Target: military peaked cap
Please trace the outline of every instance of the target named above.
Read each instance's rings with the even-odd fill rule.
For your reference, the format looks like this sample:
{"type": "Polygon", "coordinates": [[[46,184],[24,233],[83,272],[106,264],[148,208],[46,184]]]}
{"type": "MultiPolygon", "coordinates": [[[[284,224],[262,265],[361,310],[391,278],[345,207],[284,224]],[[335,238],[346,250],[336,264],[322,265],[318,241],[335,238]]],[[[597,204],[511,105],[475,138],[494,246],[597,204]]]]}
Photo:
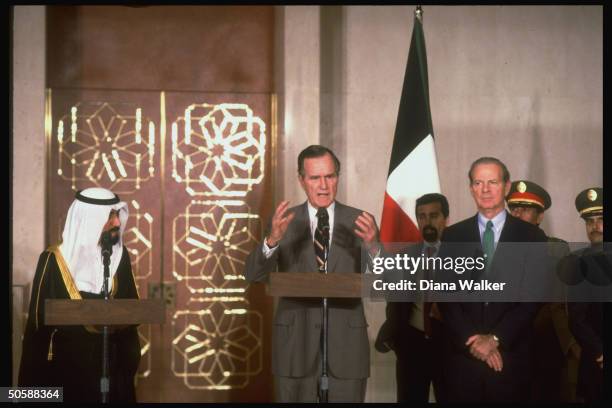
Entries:
{"type": "Polygon", "coordinates": [[[586,217],[595,216],[603,214],[603,188],[596,187],[592,187],[584,190],[578,194],[575,200],[575,206],[581,217],[586,218],[586,217]]]}
{"type": "Polygon", "coordinates": [[[551,200],[550,196],[546,190],[537,184],[533,182],[525,180],[519,180],[512,182],[511,187],[506,199],[509,206],[521,206],[538,207],[543,210],[547,210],[551,205],[551,200]]]}

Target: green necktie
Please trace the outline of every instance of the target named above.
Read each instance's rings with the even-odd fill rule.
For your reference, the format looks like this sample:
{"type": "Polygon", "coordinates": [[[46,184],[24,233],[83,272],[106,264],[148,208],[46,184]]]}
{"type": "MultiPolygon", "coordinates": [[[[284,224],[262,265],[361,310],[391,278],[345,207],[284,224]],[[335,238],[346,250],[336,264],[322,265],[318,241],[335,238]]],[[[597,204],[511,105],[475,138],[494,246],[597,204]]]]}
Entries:
{"type": "Polygon", "coordinates": [[[494,238],[493,223],[489,220],[486,225],[486,228],[483,235],[483,248],[486,255],[486,270],[490,269],[494,252],[494,238]]]}

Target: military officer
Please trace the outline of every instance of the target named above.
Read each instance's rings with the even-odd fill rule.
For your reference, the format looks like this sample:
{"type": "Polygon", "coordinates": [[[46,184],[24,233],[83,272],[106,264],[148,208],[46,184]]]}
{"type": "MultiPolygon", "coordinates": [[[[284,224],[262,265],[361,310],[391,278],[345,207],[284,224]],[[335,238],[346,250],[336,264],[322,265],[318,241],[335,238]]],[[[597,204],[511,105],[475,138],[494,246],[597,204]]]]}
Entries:
{"type": "MultiPolygon", "coordinates": [[[[532,401],[537,402],[572,402],[575,398],[578,362],[580,353],[580,347],[569,329],[567,312],[565,303],[545,303],[540,310],[534,322],[534,380],[532,384],[532,401]]],[[[532,224],[539,226],[543,220],[545,212],[552,206],[551,197],[545,189],[536,183],[528,180],[516,180],[511,185],[510,191],[506,198],[509,209],[512,215],[532,224]]],[[[569,247],[566,241],[547,235],[551,250],[560,258],[569,252],[569,247]]]]}
{"type": "MultiPolygon", "coordinates": [[[[589,403],[602,401],[603,391],[603,304],[599,302],[586,302],[568,303],[570,329],[582,348],[578,374],[577,394],[589,403]]],[[[585,222],[587,236],[591,244],[589,248],[581,249],[579,255],[583,257],[590,255],[595,256],[600,253],[604,247],[603,238],[603,188],[593,187],[584,190],[578,194],[575,200],[576,209],[585,222]]]]}

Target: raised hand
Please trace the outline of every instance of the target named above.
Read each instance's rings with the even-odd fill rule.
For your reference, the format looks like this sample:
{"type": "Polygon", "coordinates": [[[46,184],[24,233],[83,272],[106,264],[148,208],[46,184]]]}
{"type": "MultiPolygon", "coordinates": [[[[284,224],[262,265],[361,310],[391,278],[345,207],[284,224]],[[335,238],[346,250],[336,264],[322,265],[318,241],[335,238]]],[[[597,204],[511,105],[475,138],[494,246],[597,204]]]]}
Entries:
{"type": "Polygon", "coordinates": [[[378,229],[374,217],[370,214],[366,212],[363,212],[356,218],[355,223],[356,229],[354,229],[355,234],[363,240],[365,245],[368,250],[377,249],[378,247],[378,229]]]}
{"type": "Polygon", "coordinates": [[[266,239],[266,242],[269,247],[273,247],[277,245],[284,235],[290,223],[295,216],[295,212],[288,212],[289,205],[289,201],[284,200],[277,207],[273,216],[272,220],[271,231],[269,235],[266,239]]]}

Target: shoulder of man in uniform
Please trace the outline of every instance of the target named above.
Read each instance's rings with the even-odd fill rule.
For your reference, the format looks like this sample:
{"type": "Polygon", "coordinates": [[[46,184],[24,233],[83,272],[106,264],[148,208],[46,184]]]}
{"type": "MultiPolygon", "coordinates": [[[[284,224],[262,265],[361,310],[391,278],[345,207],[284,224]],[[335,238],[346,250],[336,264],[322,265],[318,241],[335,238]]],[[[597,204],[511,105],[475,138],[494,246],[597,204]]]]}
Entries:
{"type": "Polygon", "coordinates": [[[572,252],[568,255],[579,257],[584,255],[588,253],[590,249],[589,247],[584,247],[586,248],[575,249],[577,250],[571,251],[572,252]]]}
{"type": "Polygon", "coordinates": [[[550,242],[565,243],[567,244],[567,241],[564,240],[556,237],[551,236],[547,236],[548,241],[550,242]]]}
{"type": "Polygon", "coordinates": [[[508,214],[506,221],[512,223],[519,233],[520,232],[528,233],[532,234],[532,237],[538,239],[538,241],[543,240],[548,238],[543,230],[538,226],[508,214]]]}

